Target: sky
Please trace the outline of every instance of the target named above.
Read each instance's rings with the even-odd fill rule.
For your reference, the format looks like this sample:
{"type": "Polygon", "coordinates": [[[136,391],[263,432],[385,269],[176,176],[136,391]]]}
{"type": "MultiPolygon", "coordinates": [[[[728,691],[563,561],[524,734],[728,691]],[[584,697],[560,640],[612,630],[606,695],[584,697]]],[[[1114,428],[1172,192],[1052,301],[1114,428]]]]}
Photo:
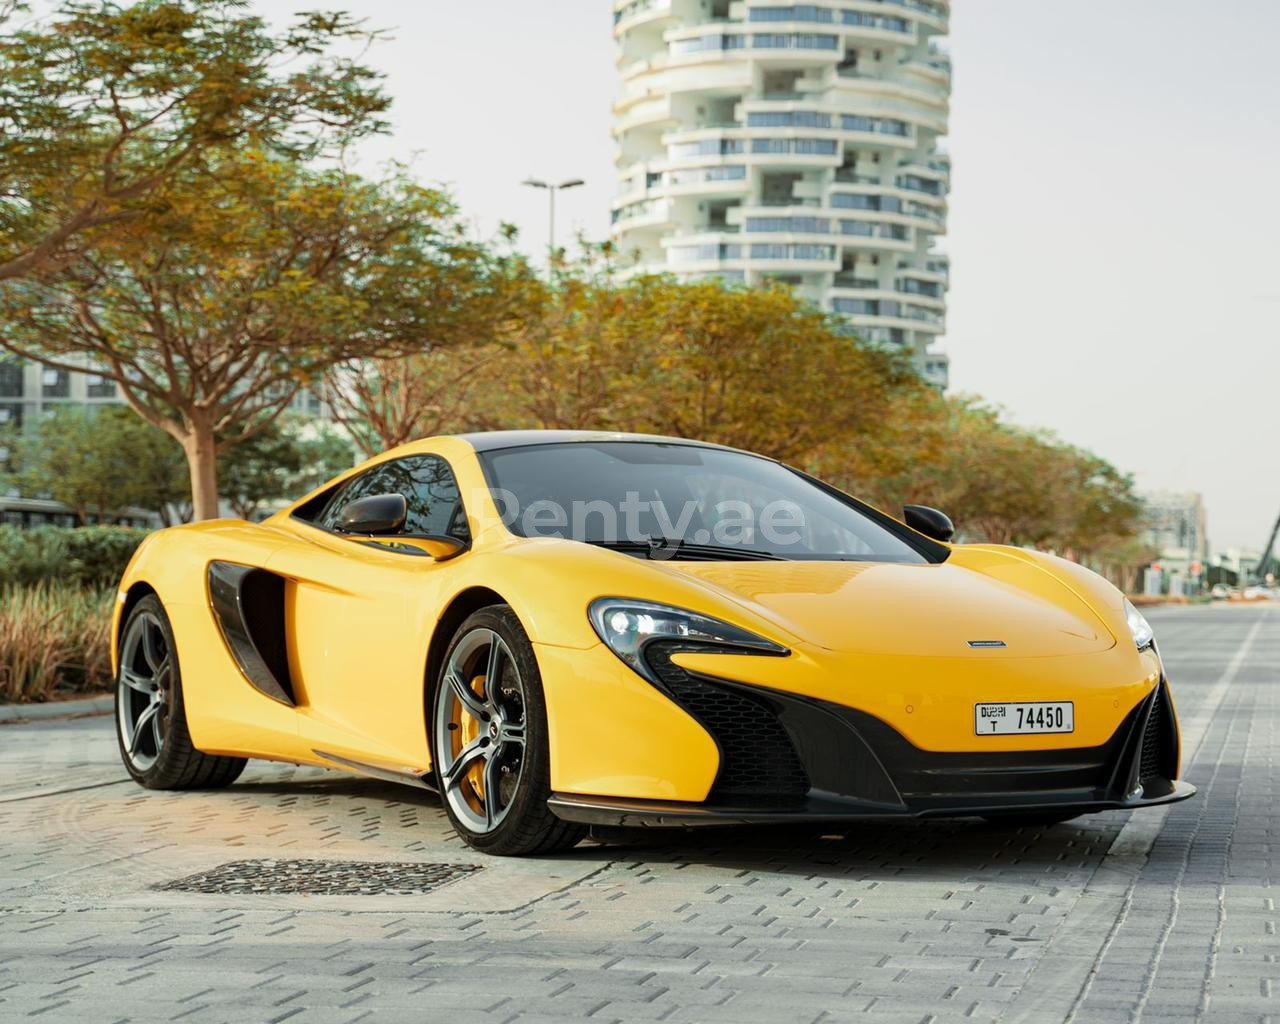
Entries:
{"type": "MultiPolygon", "coordinates": [[[[1280,508],[1280,60],[1280,0],[953,0],[951,48],[955,70],[949,147],[954,158],[949,234],[941,244],[953,264],[946,337],[952,391],[980,395],[1021,425],[1043,428],[1106,457],[1148,489],[1199,490],[1206,500],[1213,549],[1261,546],[1280,508]]],[[[419,177],[447,184],[482,234],[512,221],[530,253],[546,251],[547,195],[520,184],[526,178],[587,181],[558,200],[557,241],[606,237],[614,179],[610,113],[616,87],[609,0],[363,0],[349,7],[395,36],[374,46],[366,59],[384,71],[394,103],[391,135],[363,144],[361,167],[410,158],[419,177]]],[[[274,21],[319,1],[257,0],[256,8],[274,21]]]]}

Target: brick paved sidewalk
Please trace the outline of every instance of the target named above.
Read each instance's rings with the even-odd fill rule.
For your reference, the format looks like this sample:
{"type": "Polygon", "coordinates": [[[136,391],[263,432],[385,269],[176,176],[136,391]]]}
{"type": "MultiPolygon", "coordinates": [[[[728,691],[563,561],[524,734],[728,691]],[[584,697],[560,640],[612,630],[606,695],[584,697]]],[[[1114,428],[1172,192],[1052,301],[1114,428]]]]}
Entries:
{"type": "Polygon", "coordinates": [[[0,726],[0,1021],[257,1021],[829,1021],[1268,1021],[1278,981],[1274,855],[1279,818],[1274,781],[1280,735],[1280,613],[1263,608],[1164,608],[1153,612],[1189,741],[1199,740],[1189,773],[1203,796],[1163,811],[1096,815],[1050,829],[998,829],[967,822],[858,825],[828,836],[813,830],[738,830],[677,836],[646,834],[533,861],[488,860],[465,850],[429,795],[315,770],[253,764],[241,783],[220,793],[150,794],[122,780],[108,719],[0,726]],[[189,893],[152,888],[231,861],[285,858],[480,864],[481,869],[432,891],[396,896],[189,893]]]}

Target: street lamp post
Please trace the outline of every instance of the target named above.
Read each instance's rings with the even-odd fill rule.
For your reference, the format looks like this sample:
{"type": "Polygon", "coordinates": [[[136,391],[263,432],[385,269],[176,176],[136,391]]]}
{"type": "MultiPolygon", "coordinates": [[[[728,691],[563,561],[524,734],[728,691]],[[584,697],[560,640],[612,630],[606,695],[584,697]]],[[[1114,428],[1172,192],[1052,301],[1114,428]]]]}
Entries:
{"type": "Polygon", "coordinates": [[[570,179],[557,184],[531,178],[525,180],[522,184],[534,188],[547,190],[549,198],[549,231],[548,254],[548,270],[553,269],[555,261],[555,209],[557,192],[581,186],[586,183],[580,179],[570,179]]]}

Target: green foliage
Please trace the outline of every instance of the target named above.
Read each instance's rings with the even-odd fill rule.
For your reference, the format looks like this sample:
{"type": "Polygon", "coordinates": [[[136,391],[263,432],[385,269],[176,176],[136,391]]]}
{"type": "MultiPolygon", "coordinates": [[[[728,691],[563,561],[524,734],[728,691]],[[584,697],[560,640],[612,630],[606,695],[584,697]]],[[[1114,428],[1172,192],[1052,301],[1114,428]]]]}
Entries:
{"type": "Polygon", "coordinates": [[[99,692],[110,687],[110,623],[113,593],[54,582],[30,587],[0,587],[0,702],[40,701],[81,692],[99,692]]]}
{"type": "Polygon", "coordinates": [[[247,440],[228,449],[219,458],[219,476],[222,493],[239,517],[251,521],[263,506],[277,501],[298,498],[326,480],[351,467],[354,462],[352,446],[348,440],[326,425],[318,423],[308,425],[290,421],[282,424],[277,422],[247,440]]]}
{"type": "Polygon", "coordinates": [[[455,353],[471,362],[439,368],[436,384],[455,376],[470,399],[442,429],[535,427],[628,430],[692,437],[750,449],[785,459],[803,458],[833,436],[862,436],[875,429],[899,394],[920,386],[901,358],[864,344],[840,331],[834,321],[786,288],[735,288],[711,281],[682,283],[668,277],[645,277],[619,283],[590,267],[565,267],[540,291],[529,294],[525,316],[504,339],[510,351],[482,343],[455,353]]]}
{"type": "Polygon", "coordinates": [[[167,503],[179,503],[186,495],[184,458],[180,447],[166,434],[143,421],[131,409],[112,405],[90,410],[72,406],[59,409],[38,424],[38,431],[27,433],[8,432],[0,441],[9,451],[10,471],[0,475],[0,487],[13,487],[29,497],[46,497],[72,507],[83,524],[92,516],[109,520],[134,507],[160,512],[167,503]]]}
{"type": "Polygon", "coordinates": [[[1131,478],[1092,453],[1070,446],[1047,432],[1027,430],[1004,422],[995,410],[970,397],[944,396],[923,390],[895,412],[874,438],[836,440],[822,451],[815,468],[847,488],[895,513],[903,503],[929,503],[951,514],[963,539],[1052,549],[1084,560],[1126,562],[1138,550],[1133,541],[1140,528],[1143,511],[1131,478]]]}
{"type": "Polygon", "coordinates": [[[334,52],[374,37],[344,13],[301,13],[285,33],[275,32],[241,0],[141,0],[128,4],[102,0],[64,0],[51,15],[31,19],[30,5],[6,0],[0,3],[0,193],[0,280],[32,274],[90,250],[123,223],[144,224],[165,211],[167,187],[177,175],[202,162],[211,149],[252,145],[295,160],[334,151],[356,138],[385,129],[382,116],[388,106],[377,72],[334,52]]]}
{"type": "Polygon", "coordinates": [[[904,503],[930,503],[952,514],[964,539],[1048,548],[1092,562],[1125,563],[1134,556],[1142,509],[1129,478],[1105,461],[1047,434],[1015,427],[973,398],[945,397],[923,384],[903,358],[856,340],[844,325],[813,308],[787,289],[748,289],[707,281],[682,283],[663,276],[614,281],[603,249],[585,264],[559,266],[551,281],[528,293],[525,318],[508,336],[509,351],[491,343],[468,346],[419,361],[424,373],[399,377],[389,368],[368,389],[373,400],[440,409],[437,431],[537,427],[630,430],[699,438],[768,454],[816,473],[896,514],[904,503]]]}
{"type": "Polygon", "coordinates": [[[74,529],[44,526],[26,530],[0,524],[0,586],[32,586],[52,582],[79,587],[99,589],[114,588],[118,583],[129,560],[148,531],[119,527],[87,527],[74,529]]]}
{"type": "Polygon", "coordinates": [[[120,223],[94,253],[0,293],[0,311],[7,323],[0,345],[50,365],[73,368],[87,359],[115,381],[131,407],[182,443],[191,470],[195,515],[205,519],[217,514],[216,451],[238,443],[260,430],[336,363],[448,344],[474,323],[487,323],[491,260],[486,247],[468,241],[449,197],[397,174],[382,182],[365,181],[340,170],[321,172],[252,151],[211,153],[174,176],[165,189],[166,208],[148,223],[120,223]]]}

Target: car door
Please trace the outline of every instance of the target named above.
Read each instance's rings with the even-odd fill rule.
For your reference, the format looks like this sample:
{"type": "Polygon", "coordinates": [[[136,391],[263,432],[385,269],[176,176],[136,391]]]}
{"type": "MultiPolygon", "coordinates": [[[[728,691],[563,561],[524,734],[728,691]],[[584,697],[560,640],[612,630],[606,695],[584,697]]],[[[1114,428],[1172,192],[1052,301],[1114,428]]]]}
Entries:
{"type": "Polygon", "coordinates": [[[312,751],[395,771],[422,771],[430,762],[425,728],[424,673],[429,640],[446,594],[453,561],[438,562],[415,546],[394,544],[394,535],[375,541],[342,535],[334,530],[344,510],[352,501],[377,494],[403,494],[409,512],[402,533],[445,535],[469,541],[467,520],[452,467],[439,455],[419,453],[381,463],[345,482],[309,521],[296,523],[293,540],[271,558],[269,569],[286,578],[285,612],[290,664],[297,692],[300,738],[312,751]]]}

